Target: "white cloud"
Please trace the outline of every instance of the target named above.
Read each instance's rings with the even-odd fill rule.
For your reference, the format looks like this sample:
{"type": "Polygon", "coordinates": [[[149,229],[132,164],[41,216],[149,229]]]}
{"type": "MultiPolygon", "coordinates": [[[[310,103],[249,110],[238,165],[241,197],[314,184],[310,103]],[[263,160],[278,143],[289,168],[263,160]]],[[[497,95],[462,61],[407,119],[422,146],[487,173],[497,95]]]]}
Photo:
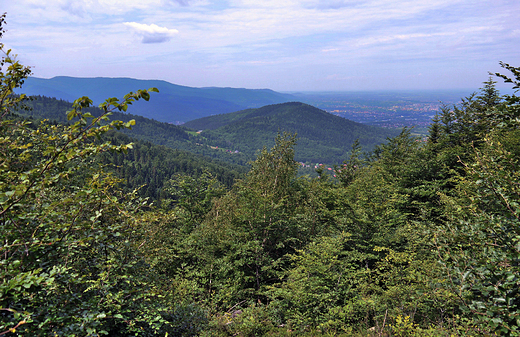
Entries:
{"type": "Polygon", "coordinates": [[[19,12],[20,19],[26,22],[32,22],[40,24],[46,24],[53,22],[63,24],[77,23],[79,18],[83,19],[79,22],[91,22],[100,17],[107,18],[139,11],[142,13],[151,13],[159,8],[162,0],[72,0],[49,0],[45,1],[39,0],[18,0],[14,1],[6,1],[7,3],[1,11],[7,11],[9,16],[19,12]]]}
{"type": "Polygon", "coordinates": [[[438,36],[446,36],[455,35],[455,33],[448,33],[445,32],[441,33],[429,34],[423,33],[405,34],[401,34],[382,36],[374,36],[366,38],[362,38],[357,41],[357,46],[366,46],[374,44],[380,44],[393,42],[398,41],[404,41],[412,39],[425,39],[438,36]]]}
{"type": "Polygon", "coordinates": [[[363,3],[363,1],[357,0],[309,0],[303,2],[304,7],[328,10],[335,10],[346,7],[354,7],[359,5],[363,3]]]}
{"type": "Polygon", "coordinates": [[[164,2],[169,3],[175,3],[182,6],[188,6],[190,1],[188,0],[167,0],[164,2]]]}
{"type": "Polygon", "coordinates": [[[61,3],[60,8],[65,11],[71,14],[79,17],[84,18],[87,16],[88,10],[88,5],[83,2],[71,0],[68,0],[61,3]]]}
{"type": "Polygon", "coordinates": [[[338,48],[328,48],[320,50],[325,53],[334,52],[341,50],[338,48]]]}
{"type": "Polygon", "coordinates": [[[132,22],[126,22],[123,24],[133,29],[138,35],[142,36],[142,43],[161,43],[169,41],[174,35],[178,33],[178,30],[174,29],[169,29],[165,27],[161,27],[154,24],[149,25],[132,22]]]}

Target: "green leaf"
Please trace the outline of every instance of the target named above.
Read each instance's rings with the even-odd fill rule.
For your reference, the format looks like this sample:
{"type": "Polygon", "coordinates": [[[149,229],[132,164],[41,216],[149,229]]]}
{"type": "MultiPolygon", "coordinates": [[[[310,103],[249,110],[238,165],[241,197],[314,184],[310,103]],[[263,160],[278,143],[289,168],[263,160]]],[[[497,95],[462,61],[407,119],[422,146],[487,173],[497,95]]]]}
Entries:
{"type": "Polygon", "coordinates": [[[125,126],[124,124],[125,128],[127,128],[132,129],[130,128],[136,124],[136,123],[134,119],[131,120],[126,123],[125,122],[125,126]]]}
{"type": "Polygon", "coordinates": [[[68,112],[67,113],[67,118],[68,120],[72,120],[74,118],[78,115],[76,110],[75,109],[68,112]]]}

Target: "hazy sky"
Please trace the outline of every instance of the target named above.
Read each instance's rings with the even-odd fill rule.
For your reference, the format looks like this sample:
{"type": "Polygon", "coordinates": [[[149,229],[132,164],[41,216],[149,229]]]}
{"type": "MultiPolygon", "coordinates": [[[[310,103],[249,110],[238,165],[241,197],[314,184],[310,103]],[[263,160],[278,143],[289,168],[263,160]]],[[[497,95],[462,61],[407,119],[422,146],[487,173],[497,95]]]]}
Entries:
{"type": "Polygon", "coordinates": [[[130,77],[144,79],[161,79],[177,84],[192,86],[222,86],[256,88],[269,88],[280,91],[315,90],[330,90],[479,88],[488,77],[488,71],[500,71],[499,60],[520,67],[520,0],[231,0],[225,1],[197,0],[0,0],[0,12],[7,12],[7,31],[2,41],[17,54],[22,62],[33,67],[34,76],[48,78],[61,75],[84,77],[130,77]]]}

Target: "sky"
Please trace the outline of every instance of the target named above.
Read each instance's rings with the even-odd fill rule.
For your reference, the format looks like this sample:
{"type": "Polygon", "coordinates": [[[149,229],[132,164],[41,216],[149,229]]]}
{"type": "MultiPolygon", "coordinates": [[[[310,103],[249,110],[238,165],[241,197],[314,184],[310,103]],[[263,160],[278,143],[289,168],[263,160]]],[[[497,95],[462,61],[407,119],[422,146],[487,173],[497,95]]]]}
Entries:
{"type": "MultiPolygon", "coordinates": [[[[44,78],[59,76],[94,77],[129,77],[141,79],[158,79],[181,85],[196,87],[216,86],[221,87],[267,88],[279,91],[313,91],[477,89],[489,78],[488,72],[509,73],[500,67],[499,60],[520,68],[520,0],[189,0],[0,0],[0,12],[7,12],[6,31],[2,42],[16,54],[21,62],[32,67],[33,76],[44,78]]],[[[508,88],[497,78],[499,88],[508,88]]]]}

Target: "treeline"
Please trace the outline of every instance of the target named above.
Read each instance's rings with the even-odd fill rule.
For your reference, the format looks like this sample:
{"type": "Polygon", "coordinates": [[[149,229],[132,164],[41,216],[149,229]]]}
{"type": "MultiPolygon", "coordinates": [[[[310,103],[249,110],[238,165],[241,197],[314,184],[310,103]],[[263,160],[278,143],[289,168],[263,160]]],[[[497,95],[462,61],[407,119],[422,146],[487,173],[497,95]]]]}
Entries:
{"type": "MultiPolygon", "coordinates": [[[[349,158],[335,170],[337,180],[321,172],[317,179],[298,178],[294,158],[295,137],[288,134],[280,135],[271,151],[262,151],[247,176],[197,216],[185,206],[179,205],[176,221],[164,221],[154,235],[149,251],[161,293],[169,295],[172,302],[198,306],[207,310],[211,318],[207,325],[200,325],[208,334],[220,336],[301,335],[349,335],[444,336],[519,335],[519,213],[518,159],[520,154],[520,133],[518,129],[519,97],[500,96],[490,79],[481,91],[456,106],[446,106],[431,126],[428,141],[413,137],[408,129],[379,147],[367,158],[361,155],[359,144],[354,144],[349,158]]],[[[516,77],[515,86],[519,87],[520,69],[504,64],[516,77]]]]}

